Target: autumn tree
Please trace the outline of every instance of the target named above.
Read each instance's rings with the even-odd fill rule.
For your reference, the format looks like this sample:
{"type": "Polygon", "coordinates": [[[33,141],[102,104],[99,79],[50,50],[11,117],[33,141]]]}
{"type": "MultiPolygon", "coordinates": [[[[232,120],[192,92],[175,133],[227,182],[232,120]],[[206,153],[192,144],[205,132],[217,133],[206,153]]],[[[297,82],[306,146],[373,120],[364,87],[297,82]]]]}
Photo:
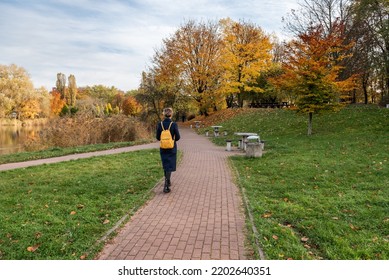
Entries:
{"type": "Polygon", "coordinates": [[[67,103],[68,105],[73,107],[76,105],[77,89],[76,80],[74,75],[70,75],[68,78],[68,98],[67,103]]]}
{"type": "Polygon", "coordinates": [[[326,34],[322,26],[314,26],[307,32],[299,35],[297,39],[291,41],[287,47],[287,60],[283,65],[283,74],[273,81],[277,86],[285,88],[293,92],[297,95],[297,100],[296,104],[299,112],[308,114],[308,135],[312,135],[312,119],[314,113],[319,113],[323,111],[331,111],[339,108],[339,97],[341,92],[353,89],[354,83],[353,77],[345,80],[339,80],[339,73],[342,69],[340,62],[345,58],[345,54],[352,45],[345,45],[341,36],[343,25],[336,22],[332,28],[331,34],[326,34]]]}
{"type": "Polygon", "coordinates": [[[300,8],[291,10],[291,12],[285,17],[282,20],[285,25],[285,29],[295,36],[309,31],[311,27],[320,25],[324,33],[331,33],[335,22],[346,22],[350,19],[351,15],[350,7],[353,0],[302,0],[297,3],[300,8]]]}
{"type": "Polygon", "coordinates": [[[65,74],[61,73],[57,73],[57,77],[56,86],[57,91],[60,93],[61,97],[61,99],[65,99],[66,97],[66,78],[65,74]]]}
{"type": "Polygon", "coordinates": [[[41,112],[41,108],[39,102],[39,100],[30,96],[26,96],[19,108],[19,117],[22,119],[33,119],[38,117],[40,112],[41,112]]]}
{"type": "Polygon", "coordinates": [[[217,107],[219,100],[215,95],[221,73],[220,61],[220,57],[222,49],[222,42],[218,24],[213,22],[203,22],[197,23],[193,21],[189,21],[177,30],[174,35],[169,38],[164,40],[164,52],[166,64],[173,74],[179,75],[181,90],[187,95],[193,98],[197,103],[201,114],[207,114],[210,107],[217,107]]]}
{"type": "Polygon", "coordinates": [[[378,102],[377,94],[381,94],[381,100],[385,96],[389,96],[389,18],[389,1],[385,0],[303,0],[299,2],[299,9],[292,10],[290,14],[283,19],[286,29],[291,33],[296,35],[300,33],[307,32],[311,25],[322,25],[325,32],[330,33],[334,22],[339,21],[345,24],[345,28],[343,32],[344,38],[350,42],[355,42],[354,47],[350,51],[353,55],[341,63],[345,66],[340,74],[345,79],[359,73],[359,86],[349,94],[351,101],[358,102],[358,93],[362,92],[364,102],[378,102]]]}
{"type": "Polygon", "coordinates": [[[8,117],[13,112],[15,112],[19,118],[34,118],[40,116],[45,116],[47,111],[45,106],[48,99],[47,91],[40,89],[35,89],[27,71],[23,68],[13,64],[9,65],[0,65],[0,117],[8,117]]]}
{"type": "Polygon", "coordinates": [[[112,101],[112,104],[113,106],[118,108],[120,112],[121,110],[122,112],[123,107],[123,103],[125,99],[125,96],[123,92],[122,91],[118,91],[118,92],[114,97],[112,101]]]}
{"type": "MultiPolygon", "coordinates": [[[[381,93],[381,99],[385,96],[389,97],[389,0],[355,0],[352,5],[353,19],[353,28],[361,31],[356,34],[355,39],[361,41],[360,48],[355,51],[359,53],[362,52],[367,55],[367,61],[370,63],[363,68],[364,72],[364,77],[368,77],[370,78],[362,81],[369,81],[370,87],[381,93]]],[[[366,93],[366,88],[364,90],[366,93]]]]}
{"type": "Polygon", "coordinates": [[[87,87],[83,89],[84,95],[92,97],[99,100],[104,103],[109,103],[113,104],[115,101],[116,96],[120,93],[119,89],[113,86],[109,87],[102,85],[95,85],[93,86],[87,86],[87,87]]]}
{"type": "Polygon", "coordinates": [[[40,117],[49,117],[50,113],[50,105],[49,94],[45,88],[41,87],[42,88],[35,89],[27,94],[23,96],[23,99],[19,107],[19,117],[22,119],[32,119],[40,117]]]}
{"type": "Polygon", "coordinates": [[[61,96],[60,92],[55,89],[51,92],[50,105],[50,116],[57,116],[61,113],[62,109],[66,104],[65,100],[61,98],[61,96]]]}
{"type": "Polygon", "coordinates": [[[42,87],[35,89],[35,93],[38,97],[39,102],[40,106],[40,117],[49,117],[51,113],[50,101],[51,97],[50,93],[48,92],[46,88],[42,86],[42,87]]]}
{"type": "Polygon", "coordinates": [[[134,96],[127,96],[123,101],[122,106],[122,110],[124,115],[129,116],[134,116],[138,115],[141,111],[141,105],[139,104],[134,96]]]}
{"type": "Polygon", "coordinates": [[[239,107],[243,107],[244,93],[251,92],[259,93],[264,91],[256,82],[261,73],[269,69],[271,65],[272,59],[271,53],[272,47],[269,37],[263,32],[261,28],[252,23],[241,21],[236,23],[230,19],[225,19],[220,21],[223,33],[223,50],[220,62],[224,70],[222,75],[220,91],[224,92],[227,96],[227,106],[231,107],[236,96],[238,100],[239,107]]]}
{"type": "Polygon", "coordinates": [[[151,72],[142,72],[142,78],[141,83],[136,96],[136,100],[141,103],[145,111],[144,110],[145,115],[142,117],[149,119],[150,122],[154,122],[161,119],[161,114],[163,109],[165,105],[164,96],[165,98],[165,93],[162,86],[156,83],[155,75],[151,72]]]}
{"type": "Polygon", "coordinates": [[[164,106],[169,107],[176,108],[176,103],[179,99],[179,97],[183,92],[183,87],[184,81],[181,77],[181,71],[179,67],[177,67],[177,61],[172,53],[171,49],[168,48],[168,44],[166,44],[156,51],[152,61],[153,65],[149,70],[153,78],[156,85],[158,85],[159,91],[163,93],[164,106]]]}

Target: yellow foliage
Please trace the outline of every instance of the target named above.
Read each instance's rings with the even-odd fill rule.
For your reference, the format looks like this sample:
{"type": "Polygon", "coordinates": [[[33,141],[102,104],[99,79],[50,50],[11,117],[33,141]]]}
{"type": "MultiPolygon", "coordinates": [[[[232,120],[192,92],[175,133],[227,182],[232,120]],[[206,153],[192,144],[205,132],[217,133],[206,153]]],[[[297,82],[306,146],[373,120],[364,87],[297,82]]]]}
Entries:
{"type": "Polygon", "coordinates": [[[272,54],[271,56],[272,45],[268,36],[258,27],[253,24],[242,22],[235,22],[229,19],[221,20],[224,37],[224,47],[221,59],[221,64],[224,70],[221,86],[220,90],[226,94],[242,93],[245,91],[252,91],[261,92],[262,90],[253,85],[261,72],[268,70],[272,64],[272,54]]]}

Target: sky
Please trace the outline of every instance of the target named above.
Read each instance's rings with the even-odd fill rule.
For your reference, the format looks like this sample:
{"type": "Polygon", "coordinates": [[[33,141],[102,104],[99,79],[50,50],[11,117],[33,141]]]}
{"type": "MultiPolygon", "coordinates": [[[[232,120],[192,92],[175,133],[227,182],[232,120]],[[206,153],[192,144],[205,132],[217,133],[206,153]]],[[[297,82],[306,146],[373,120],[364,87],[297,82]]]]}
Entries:
{"type": "Polygon", "coordinates": [[[182,25],[189,20],[204,21],[216,21],[228,17],[236,21],[243,20],[256,24],[267,33],[274,33],[281,38],[288,36],[283,30],[282,18],[293,9],[299,8],[296,0],[134,0],[0,0],[0,64],[5,65],[15,64],[28,72],[35,88],[42,86],[49,90],[55,87],[57,73],[64,73],[67,77],[71,74],[75,75],[78,87],[96,85],[113,86],[121,90],[126,91],[139,88],[142,71],[146,71],[156,50],[162,46],[163,39],[168,38],[182,25]]]}

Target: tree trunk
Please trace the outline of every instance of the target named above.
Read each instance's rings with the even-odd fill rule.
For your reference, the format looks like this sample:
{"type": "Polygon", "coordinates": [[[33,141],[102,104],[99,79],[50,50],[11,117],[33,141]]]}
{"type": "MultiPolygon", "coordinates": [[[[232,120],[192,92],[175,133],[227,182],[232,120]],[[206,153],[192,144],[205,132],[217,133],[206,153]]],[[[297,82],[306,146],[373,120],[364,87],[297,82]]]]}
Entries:
{"type": "Polygon", "coordinates": [[[366,77],[366,74],[363,78],[362,83],[363,92],[364,96],[364,104],[368,104],[368,77],[366,77]]]}
{"type": "Polygon", "coordinates": [[[308,126],[308,136],[311,136],[312,134],[312,123],[313,113],[311,112],[309,113],[308,126]]]}
{"type": "Polygon", "coordinates": [[[352,103],[355,104],[356,102],[356,89],[353,90],[352,99],[352,103]]]}
{"type": "Polygon", "coordinates": [[[227,108],[231,108],[233,107],[234,95],[232,94],[228,95],[226,98],[227,108]]]}

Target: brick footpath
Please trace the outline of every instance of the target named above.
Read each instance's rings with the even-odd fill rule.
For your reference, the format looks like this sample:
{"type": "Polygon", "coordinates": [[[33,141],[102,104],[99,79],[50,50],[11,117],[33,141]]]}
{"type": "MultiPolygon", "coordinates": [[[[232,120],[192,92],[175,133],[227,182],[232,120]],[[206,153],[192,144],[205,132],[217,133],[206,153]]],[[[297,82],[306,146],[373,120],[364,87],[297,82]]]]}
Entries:
{"type": "Polygon", "coordinates": [[[163,193],[163,182],[155,188],[155,197],[136,213],[127,224],[123,227],[115,238],[106,244],[100,255],[99,259],[166,260],[176,259],[180,260],[219,259],[225,260],[232,259],[246,259],[246,254],[244,246],[244,217],[242,203],[238,188],[232,181],[231,171],[228,166],[227,157],[232,154],[221,147],[217,147],[204,137],[198,135],[188,128],[179,128],[182,137],[178,144],[178,149],[183,151],[183,158],[176,172],[172,172],[172,191],[167,194],[163,193]]]}

